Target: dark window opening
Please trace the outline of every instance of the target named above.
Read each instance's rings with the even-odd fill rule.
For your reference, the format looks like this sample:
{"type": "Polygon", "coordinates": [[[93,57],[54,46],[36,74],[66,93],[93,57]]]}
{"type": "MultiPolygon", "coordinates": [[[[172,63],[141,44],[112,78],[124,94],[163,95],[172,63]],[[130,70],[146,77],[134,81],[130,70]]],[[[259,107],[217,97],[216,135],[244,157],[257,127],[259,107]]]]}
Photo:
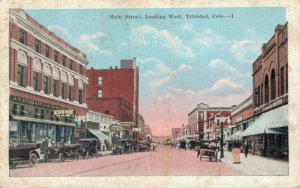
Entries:
{"type": "Polygon", "coordinates": [[[18,108],[17,104],[13,104],[13,108],[12,111],[13,115],[17,115],[17,110],[18,112],[17,108],[18,108]]]}
{"type": "Polygon", "coordinates": [[[55,50],[54,53],[54,61],[57,62],[58,62],[58,55],[59,57],[58,51],[55,50]]]}
{"type": "Polygon", "coordinates": [[[275,75],[275,71],[276,70],[272,69],[271,76],[271,100],[274,100],[276,97],[276,88],[275,75]]]}
{"type": "Polygon", "coordinates": [[[25,106],[22,105],[20,111],[20,115],[23,116],[25,115],[25,106]]]}
{"type": "Polygon", "coordinates": [[[65,66],[66,66],[66,56],[63,55],[62,58],[62,65],[65,66]]]}
{"type": "Polygon", "coordinates": [[[33,87],[35,91],[38,91],[39,77],[39,73],[37,72],[33,72],[33,87]]]}
{"type": "Polygon", "coordinates": [[[56,98],[58,95],[57,89],[58,85],[58,81],[57,80],[53,80],[53,94],[56,98]]]}
{"type": "Polygon", "coordinates": [[[45,113],[43,109],[41,111],[40,118],[43,119],[44,119],[44,117],[45,113]]]}
{"type": "Polygon", "coordinates": [[[281,85],[280,89],[281,91],[280,92],[282,96],[284,93],[284,83],[285,85],[284,78],[284,67],[281,67],[280,72],[280,87],[281,85]]]}
{"type": "Polygon", "coordinates": [[[78,97],[79,104],[82,104],[82,90],[79,90],[78,97]]]}
{"type": "Polygon", "coordinates": [[[35,44],[34,42],[35,46],[35,51],[38,53],[40,53],[40,49],[41,43],[38,39],[35,39],[35,44]]]}
{"type": "Polygon", "coordinates": [[[34,117],[37,118],[39,117],[37,116],[41,115],[39,113],[39,111],[36,107],[35,110],[34,117]]]}
{"type": "Polygon", "coordinates": [[[25,87],[25,67],[20,65],[18,65],[18,85],[24,87],[25,87]]]}
{"type": "Polygon", "coordinates": [[[111,111],[107,110],[106,109],[105,114],[109,115],[111,113],[109,112],[111,111]]]}
{"type": "Polygon", "coordinates": [[[264,83],[265,89],[265,94],[264,92],[265,96],[265,103],[268,103],[269,101],[269,83],[268,74],[267,76],[266,74],[264,83]]]}
{"type": "Polygon", "coordinates": [[[26,32],[22,30],[19,30],[19,42],[26,45],[26,32]]]}
{"type": "Polygon", "coordinates": [[[61,95],[64,100],[65,98],[65,83],[62,83],[61,86],[61,95]]]}
{"type": "Polygon", "coordinates": [[[46,45],[45,46],[45,55],[48,59],[50,56],[50,47],[46,45]]]}
{"type": "Polygon", "coordinates": [[[48,94],[49,90],[48,92],[48,85],[49,79],[48,81],[48,76],[44,76],[43,85],[44,86],[43,89],[44,93],[47,94],[48,94]]]}
{"type": "Polygon", "coordinates": [[[72,89],[73,91],[72,86],[69,86],[69,91],[68,95],[69,101],[72,101],[73,100],[72,95],[72,89]]]}

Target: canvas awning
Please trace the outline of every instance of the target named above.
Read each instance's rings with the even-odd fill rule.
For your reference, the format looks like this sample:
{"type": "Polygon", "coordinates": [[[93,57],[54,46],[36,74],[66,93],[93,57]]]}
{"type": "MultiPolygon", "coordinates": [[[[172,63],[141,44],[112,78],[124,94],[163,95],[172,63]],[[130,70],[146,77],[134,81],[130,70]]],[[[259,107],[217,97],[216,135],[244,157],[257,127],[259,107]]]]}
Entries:
{"type": "Polygon", "coordinates": [[[89,132],[90,132],[94,135],[100,140],[105,140],[109,141],[110,139],[110,137],[109,137],[100,131],[93,130],[89,130],[89,132]]]}
{"type": "Polygon", "coordinates": [[[232,135],[226,138],[225,140],[241,140],[242,138],[241,133],[242,135],[242,131],[238,131],[236,132],[232,135]]]}
{"type": "Polygon", "coordinates": [[[286,127],[288,126],[288,105],[285,105],[269,111],[262,114],[256,119],[255,120],[252,125],[243,132],[242,132],[241,136],[248,136],[262,134],[276,134],[276,133],[280,134],[277,128],[286,127]]]}

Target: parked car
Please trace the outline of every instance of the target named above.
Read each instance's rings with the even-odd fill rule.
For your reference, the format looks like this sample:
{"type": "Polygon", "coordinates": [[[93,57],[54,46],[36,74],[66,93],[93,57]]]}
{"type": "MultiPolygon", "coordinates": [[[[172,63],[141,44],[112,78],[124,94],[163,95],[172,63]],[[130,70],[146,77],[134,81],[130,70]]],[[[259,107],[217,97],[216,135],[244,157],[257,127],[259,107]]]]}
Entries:
{"type": "Polygon", "coordinates": [[[9,150],[9,166],[11,167],[15,167],[19,164],[22,164],[27,163],[32,167],[37,165],[38,160],[44,160],[45,156],[40,152],[41,144],[39,143],[22,143],[15,147],[12,145],[10,145],[9,150]]]}
{"type": "Polygon", "coordinates": [[[133,148],[130,140],[126,139],[122,139],[117,141],[116,142],[114,149],[113,147],[112,153],[115,154],[131,153],[132,153],[134,149],[133,148]]]}
{"type": "Polygon", "coordinates": [[[149,149],[150,149],[146,143],[146,141],[139,141],[137,147],[139,152],[149,151],[149,149]]]}
{"type": "Polygon", "coordinates": [[[65,161],[66,158],[70,158],[75,160],[79,160],[81,155],[80,154],[80,144],[55,144],[57,145],[53,145],[49,150],[48,155],[48,160],[58,158],[61,162],[65,161]]]}
{"type": "Polygon", "coordinates": [[[79,139],[78,142],[80,145],[80,151],[81,157],[86,158],[84,159],[89,159],[91,157],[99,157],[99,147],[101,147],[100,144],[99,140],[95,138],[87,138],[83,139],[79,139]]]}
{"type": "Polygon", "coordinates": [[[185,149],[186,151],[186,141],[179,141],[179,145],[178,149],[185,149]]]}

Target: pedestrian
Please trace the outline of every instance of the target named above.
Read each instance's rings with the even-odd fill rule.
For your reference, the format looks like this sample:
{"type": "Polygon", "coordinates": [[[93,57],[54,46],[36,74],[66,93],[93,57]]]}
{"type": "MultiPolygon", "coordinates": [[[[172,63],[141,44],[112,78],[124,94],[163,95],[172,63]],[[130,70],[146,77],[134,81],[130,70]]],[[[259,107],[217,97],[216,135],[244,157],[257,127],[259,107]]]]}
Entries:
{"type": "Polygon", "coordinates": [[[245,141],[244,149],[245,151],[245,157],[246,159],[249,151],[249,145],[247,141],[245,141]]]}
{"type": "Polygon", "coordinates": [[[44,153],[48,153],[48,149],[49,141],[48,137],[45,137],[45,140],[41,142],[43,143],[40,145],[42,145],[41,149],[42,147],[42,152],[44,153]]]}

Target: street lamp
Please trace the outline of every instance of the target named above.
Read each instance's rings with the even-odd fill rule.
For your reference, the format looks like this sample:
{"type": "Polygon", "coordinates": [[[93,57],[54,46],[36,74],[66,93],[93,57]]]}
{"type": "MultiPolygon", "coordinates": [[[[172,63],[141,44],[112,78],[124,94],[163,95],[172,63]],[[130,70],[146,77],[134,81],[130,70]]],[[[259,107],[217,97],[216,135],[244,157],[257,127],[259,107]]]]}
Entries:
{"type": "Polygon", "coordinates": [[[220,122],[221,126],[221,136],[220,145],[221,149],[220,158],[224,158],[224,152],[223,148],[224,142],[223,144],[224,138],[223,132],[224,126],[224,122],[228,120],[228,117],[222,117],[216,116],[215,119],[215,123],[217,123],[218,127],[220,122]]]}

